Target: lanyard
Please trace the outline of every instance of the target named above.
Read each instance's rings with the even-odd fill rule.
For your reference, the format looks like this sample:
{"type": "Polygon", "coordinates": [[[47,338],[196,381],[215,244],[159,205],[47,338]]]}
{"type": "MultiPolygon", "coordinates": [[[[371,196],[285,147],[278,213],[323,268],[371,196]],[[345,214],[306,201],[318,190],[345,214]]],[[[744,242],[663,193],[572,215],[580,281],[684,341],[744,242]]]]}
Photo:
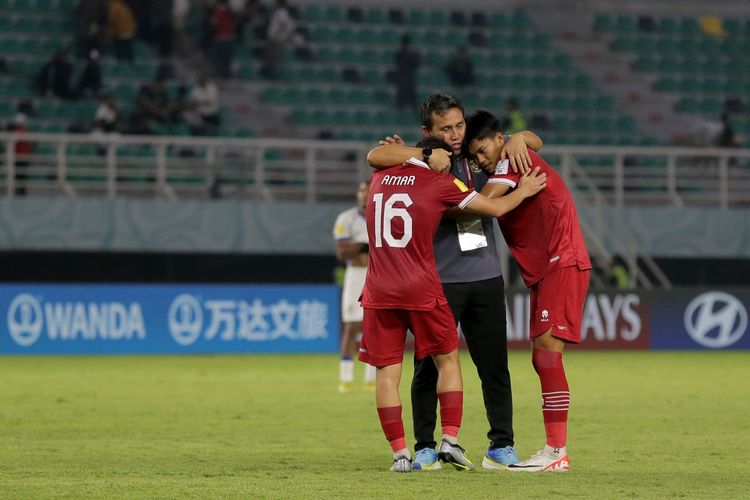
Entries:
{"type": "Polygon", "coordinates": [[[466,172],[467,176],[467,183],[468,187],[472,190],[474,190],[474,185],[473,176],[468,162],[465,157],[463,161],[464,163],[464,168],[466,172]]]}

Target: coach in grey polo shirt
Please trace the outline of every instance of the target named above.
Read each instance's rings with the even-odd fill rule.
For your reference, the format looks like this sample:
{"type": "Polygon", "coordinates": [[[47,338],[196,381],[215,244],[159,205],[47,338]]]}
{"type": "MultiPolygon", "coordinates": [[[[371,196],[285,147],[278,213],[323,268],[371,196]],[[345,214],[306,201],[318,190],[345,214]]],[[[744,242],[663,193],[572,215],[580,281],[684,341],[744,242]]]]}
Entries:
{"type": "MultiPolygon", "coordinates": [[[[475,216],[458,212],[443,218],[434,239],[434,248],[438,272],[455,319],[459,322],[482,384],[483,399],[490,428],[487,435],[491,441],[482,465],[487,468],[498,469],[518,461],[515,453],[512,420],[512,393],[507,361],[507,344],[504,285],[495,244],[492,218],[475,216]]],[[[471,188],[480,191],[487,181],[487,175],[460,156],[465,130],[464,112],[461,102],[453,96],[437,94],[427,98],[421,108],[422,129],[425,136],[439,137],[449,144],[453,150],[451,173],[471,188]]],[[[414,470],[432,470],[440,467],[435,450],[437,444],[434,437],[436,422],[437,396],[436,391],[437,371],[430,357],[415,362],[415,372],[412,384],[412,399],[416,457],[414,470]]],[[[368,154],[368,162],[375,168],[385,168],[403,163],[413,156],[430,162],[433,151],[405,146],[398,136],[386,140],[368,154]]],[[[509,140],[506,149],[513,164],[531,165],[526,147],[541,149],[541,140],[533,133],[522,131],[509,140]]],[[[448,154],[440,150],[435,150],[434,154],[448,154]]]]}

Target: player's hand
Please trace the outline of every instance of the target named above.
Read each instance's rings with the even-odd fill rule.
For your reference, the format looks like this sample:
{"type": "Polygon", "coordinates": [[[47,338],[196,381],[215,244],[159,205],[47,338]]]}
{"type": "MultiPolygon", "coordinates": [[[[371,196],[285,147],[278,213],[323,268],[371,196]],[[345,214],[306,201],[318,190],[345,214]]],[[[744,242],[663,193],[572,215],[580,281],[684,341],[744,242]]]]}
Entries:
{"type": "Polygon", "coordinates": [[[518,173],[526,174],[531,170],[532,162],[526,143],[521,134],[513,134],[503,148],[501,152],[500,161],[508,159],[513,172],[518,173]]]}
{"type": "Polygon", "coordinates": [[[430,169],[439,173],[445,173],[450,171],[451,165],[451,159],[452,153],[445,150],[441,148],[433,149],[432,154],[429,158],[429,164],[430,169]]]}
{"type": "Polygon", "coordinates": [[[379,145],[388,145],[390,144],[405,145],[405,141],[399,135],[395,134],[392,136],[388,136],[383,139],[384,140],[379,141],[379,145]]]}
{"type": "Polygon", "coordinates": [[[539,173],[541,167],[536,167],[534,170],[522,176],[519,182],[519,190],[523,195],[525,199],[536,194],[540,191],[546,188],[546,173],[539,173]]]}

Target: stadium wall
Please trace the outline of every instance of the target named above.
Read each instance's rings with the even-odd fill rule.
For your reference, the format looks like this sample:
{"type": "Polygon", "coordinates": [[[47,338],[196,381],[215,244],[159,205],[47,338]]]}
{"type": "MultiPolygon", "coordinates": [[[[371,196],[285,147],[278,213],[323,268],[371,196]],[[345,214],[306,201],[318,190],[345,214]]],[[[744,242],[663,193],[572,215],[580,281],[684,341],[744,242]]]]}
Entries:
{"type": "MultiPolygon", "coordinates": [[[[158,200],[49,198],[45,199],[6,199],[0,201],[0,251],[62,251],[196,253],[277,254],[333,255],[332,226],[338,213],[354,204],[322,203],[267,202],[232,200],[220,201],[162,201],[158,200]]],[[[629,207],[617,210],[607,206],[599,209],[579,207],[583,218],[595,220],[621,234],[632,234],[640,252],[660,257],[677,258],[750,258],[750,209],[682,208],[669,206],[629,207]]],[[[612,243],[604,240],[609,251],[617,253],[612,243]]]]}

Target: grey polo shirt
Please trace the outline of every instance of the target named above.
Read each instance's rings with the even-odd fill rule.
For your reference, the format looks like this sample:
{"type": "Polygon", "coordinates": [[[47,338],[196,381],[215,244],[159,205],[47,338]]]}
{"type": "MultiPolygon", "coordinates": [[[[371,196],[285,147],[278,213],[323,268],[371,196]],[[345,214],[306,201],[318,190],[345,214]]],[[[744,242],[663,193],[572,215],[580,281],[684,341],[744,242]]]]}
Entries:
{"type": "MultiPolygon", "coordinates": [[[[434,238],[434,251],[439,275],[442,283],[457,283],[472,282],[501,277],[501,269],[497,254],[494,235],[492,217],[482,217],[482,224],[488,245],[485,247],[465,252],[461,251],[458,240],[458,233],[455,219],[443,217],[434,238]]],[[[477,172],[471,172],[466,161],[462,158],[452,160],[451,174],[460,179],[468,186],[473,187],[477,191],[481,191],[489,178],[483,171],[477,172]]]]}

